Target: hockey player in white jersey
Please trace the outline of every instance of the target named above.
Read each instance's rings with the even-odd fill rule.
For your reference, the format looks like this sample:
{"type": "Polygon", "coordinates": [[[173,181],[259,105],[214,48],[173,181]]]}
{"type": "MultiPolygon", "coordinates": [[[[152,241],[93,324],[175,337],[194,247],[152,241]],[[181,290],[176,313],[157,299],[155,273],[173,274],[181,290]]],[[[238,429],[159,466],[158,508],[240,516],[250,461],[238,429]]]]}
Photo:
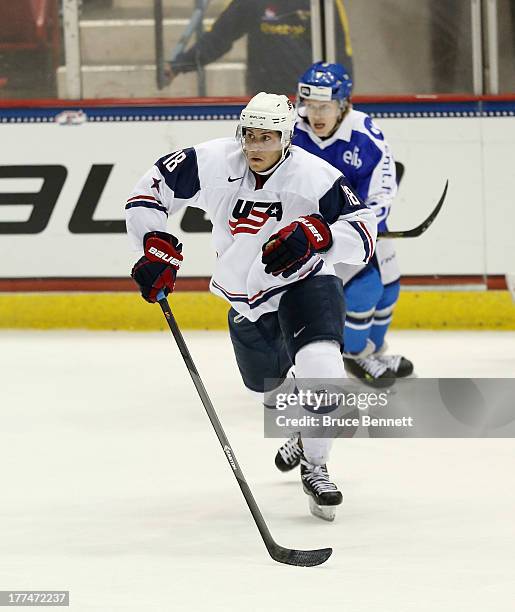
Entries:
{"type": "MultiPolygon", "coordinates": [[[[245,385],[263,401],[266,379],[282,379],[294,364],[296,379],[344,378],[345,374],[341,356],[344,316],[342,308],[343,290],[341,280],[334,274],[334,264],[341,261],[358,266],[367,263],[373,255],[376,235],[376,221],[373,212],[359,200],[339,171],[324,161],[290,144],[296,115],[293,106],[286,96],[262,93],[256,95],[242,112],[237,137],[217,139],[166,155],[157,161],[136,185],[126,204],[127,228],[132,247],[141,254],[131,273],[146,301],[155,302],[159,291],[172,292],[183,254],[179,239],[167,233],[167,217],[188,205],[206,211],[213,225],[212,240],[217,257],[210,290],[230,303],[229,328],[238,366],[245,385]]],[[[342,494],[330,479],[326,467],[332,440],[324,438],[306,438],[298,442],[302,486],[309,496],[311,512],[323,518],[334,519],[334,508],[342,502],[342,494]]]]}
{"type": "MultiPolygon", "coordinates": [[[[394,159],[382,132],[367,114],[353,109],[349,99],[353,88],[351,78],[342,65],[317,62],[310,67],[300,79],[298,87],[298,118],[293,143],[329,162],[343,173],[356,193],[376,213],[379,231],[387,229],[386,223],[397,189],[394,159]]],[[[385,337],[400,290],[400,273],[392,240],[378,240],[375,256],[367,264],[360,267],[343,264],[337,265],[337,274],[343,279],[346,305],[345,340],[345,364],[348,371],[374,386],[390,386],[397,377],[409,376],[413,370],[413,364],[403,356],[385,354],[385,337]]]]}

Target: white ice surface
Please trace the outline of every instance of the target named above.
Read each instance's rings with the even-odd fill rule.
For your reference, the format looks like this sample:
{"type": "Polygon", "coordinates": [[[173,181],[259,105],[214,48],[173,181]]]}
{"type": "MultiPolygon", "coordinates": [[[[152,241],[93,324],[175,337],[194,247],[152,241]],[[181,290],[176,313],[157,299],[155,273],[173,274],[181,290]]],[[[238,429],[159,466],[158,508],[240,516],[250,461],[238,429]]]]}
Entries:
{"type": "MultiPolygon", "coordinates": [[[[333,557],[320,568],[295,568],[274,563],[267,554],[169,333],[13,332],[0,332],[0,589],[69,589],[72,611],[224,611],[473,612],[514,610],[515,542],[514,440],[508,439],[422,440],[360,439],[336,441],[330,464],[331,474],[344,490],[345,501],[332,525],[310,517],[297,473],[279,474],[272,462],[279,441],[263,439],[261,409],[242,387],[226,333],[190,332],[185,336],[245,474],[278,543],[297,548],[333,546],[333,557]]],[[[416,332],[391,333],[391,348],[413,358],[420,376],[515,376],[515,334],[506,332],[416,332]]]]}

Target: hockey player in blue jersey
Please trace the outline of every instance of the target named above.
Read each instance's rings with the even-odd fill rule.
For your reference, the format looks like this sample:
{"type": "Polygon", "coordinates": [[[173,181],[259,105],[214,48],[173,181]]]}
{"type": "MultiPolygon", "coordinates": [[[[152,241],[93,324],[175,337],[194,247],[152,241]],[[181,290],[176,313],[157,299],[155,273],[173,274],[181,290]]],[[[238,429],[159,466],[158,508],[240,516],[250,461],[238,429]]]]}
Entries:
{"type": "MultiPolygon", "coordinates": [[[[298,87],[298,119],[295,130],[294,143],[332,164],[346,176],[355,192],[376,214],[379,232],[386,229],[386,221],[397,190],[395,163],[384,135],[368,115],[353,109],[350,100],[352,80],[342,65],[316,62],[302,75],[298,87]]],[[[347,371],[374,386],[390,386],[396,377],[409,376],[413,371],[413,363],[399,355],[385,354],[385,337],[400,290],[400,273],[392,240],[379,240],[375,255],[368,265],[359,266],[340,264],[335,268],[343,281],[347,313],[344,332],[344,360],[347,371]]]]}

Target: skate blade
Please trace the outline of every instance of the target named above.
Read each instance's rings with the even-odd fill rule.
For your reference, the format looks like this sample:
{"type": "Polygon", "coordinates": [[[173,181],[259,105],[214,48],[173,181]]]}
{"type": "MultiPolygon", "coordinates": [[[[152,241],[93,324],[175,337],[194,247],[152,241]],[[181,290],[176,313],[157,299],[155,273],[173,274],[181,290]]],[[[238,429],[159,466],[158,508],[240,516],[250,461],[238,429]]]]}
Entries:
{"type": "Polygon", "coordinates": [[[312,515],[323,520],[331,522],[334,521],[336,513],[336,506],[321,506],[317,504],[311,496],[309,498],[309,505],[310,511],[312,515]]]}

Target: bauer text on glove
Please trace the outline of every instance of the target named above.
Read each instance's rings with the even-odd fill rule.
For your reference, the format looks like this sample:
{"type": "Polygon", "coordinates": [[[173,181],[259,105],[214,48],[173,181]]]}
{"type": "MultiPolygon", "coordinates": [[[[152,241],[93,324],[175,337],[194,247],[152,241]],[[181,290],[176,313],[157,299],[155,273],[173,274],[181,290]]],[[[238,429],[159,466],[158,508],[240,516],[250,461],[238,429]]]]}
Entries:
{"type": "Polygon", "coordinates": [[[262,261],[265,266],[265,272],[277,277],[280,273],[286,278],[298,271],[315,253],[327,251],[332,245],[332,237],[330,227],[320,214],[313,214],[301,217],[272,235],[262,247],[262,261]]]}
{"type": "Polygon", "coordinates": [[[151,304],[156,301],[158,292],[163,290],[166,295],[173,291],[178,270],[183,260],[182,252],[182,245],[175,236],[160,231],[146,233],[143,240],[144,250],[144,255],[137,261],[132,270],[131,275],[140,288],[142,297],[151,304]]]}

